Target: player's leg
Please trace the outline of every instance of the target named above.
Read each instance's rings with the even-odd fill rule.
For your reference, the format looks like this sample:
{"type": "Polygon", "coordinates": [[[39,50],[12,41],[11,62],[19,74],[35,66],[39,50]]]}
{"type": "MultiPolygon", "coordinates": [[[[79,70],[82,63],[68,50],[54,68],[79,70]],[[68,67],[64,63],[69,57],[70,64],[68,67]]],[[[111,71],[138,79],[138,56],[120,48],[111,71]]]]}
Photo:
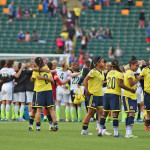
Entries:
{"type": "Polygon", "coordinates": [[[78,109],[78,122],[81,122],[82,120],[82,113],[81,104],[79,104],[77,105],[78,109]]]}
{"type": "Polygon", "coordinates": [[[6,100],[6,121],[11,121],[10,118],[10,110],[11,100],[6,100]]]}
{"type": "Polygon", "coordinates": [[[32,109],[32,101],[34,93],[35,92],[26,91],[26,97],[28,104],[28,108],[29,116],[30,116],[32,109]]]}
{"type": "Polygon", "coordinates": [[[71,107],[71,121],[74,122],[75,120],[75,107],[74,100],[75,96],[73,92],[74,91],[71,91],[69,99],[70,99],[71,107]]]}
{"type": "Polygon", "coordinates": [[[32,108],[29,121],[29,131],[33,131],[33,125],[35,117],[36,111],[36,107],[35,107],[33,108],[32,108]]]}
{"type": "Polygon", "coordinates": [[[19,102],[21,102],[20,113],[20,117],[19,121],[25,121],[23,118],[24,114],[25,104],[25,92],[19,92],[19,102]]]}
{"type": "Polygon", "coordinates": [[[51,115],[47,107],[43,108],[43,110],[45,110],[49,123],[50,131],[53,126],[53,123],[52,125],[53,121],[51,115]]]}
{"type": "Polygon", "coordinates": [[[65,102],[65,110],[66,118],[66,122],[69,122],[69,102],[65,102]]]}
{"type": "Polygon", "coordinates": [[[6,100],[2,100],[1,109],[1,120],[4,121],[5,119],[5,112],[6,104],[6,100]]]}
{"type": "Polygon", "coordinates": [[[44,121],[47,121],[47,114],[48,116],[45,106],[43,109],[44,117],[44,121]]]}
{"type": "Polygon", "coordinates": [[[41,117],[42,107],[37,107],[36,121],[36,123],[37,129],[35,130],[40,131],[41,121],[41,117]]]}
{"type": "Polygon", "coordinates": [[[113,123],[114,133],[114,137],[121,137],[118,132],[119,123],[118,118],[119,112],[115,111],[113,111],[113,123]]]}
{"type": "Polygon", "coordinates": [[[18,117],[18,113],[19,99],[19,93],[15,93],[13,94],[14,98],[13,96],[14,100],[13,98],[14,105],[14,109],[16,122],[17,121],[19,121],[18,117]]]}
{"type": "Polygon", "coordinates": [[[56,112],[57,122],[61,121],[60,120],[60,111],[61,101],[63,98],[63,91],[65,90],[61,89],[56,89],[56,95],[57,101],[56,108],[56,112]]]}

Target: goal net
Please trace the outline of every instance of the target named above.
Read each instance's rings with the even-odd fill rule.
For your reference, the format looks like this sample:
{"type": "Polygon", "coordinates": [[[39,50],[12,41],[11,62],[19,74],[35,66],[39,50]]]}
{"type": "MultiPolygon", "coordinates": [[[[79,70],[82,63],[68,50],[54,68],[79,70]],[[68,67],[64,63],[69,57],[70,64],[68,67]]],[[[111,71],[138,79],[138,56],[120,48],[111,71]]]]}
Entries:
{"type": "Polygon", "coordinates": [[[66,61],[69,66],[69,55],[67,54],[20,54],[22,53],[18,54],[13,54],[5,53],[1,53],[0,56],[0,60],[7,60],[12,59],[18,61],[28,61],[26,62],[33,60],[37,57],[41,57],[47,59],[49,61],[51,61],[56,60],[58,64],[59,65],[60,65],[62,61],[66,61]]]}

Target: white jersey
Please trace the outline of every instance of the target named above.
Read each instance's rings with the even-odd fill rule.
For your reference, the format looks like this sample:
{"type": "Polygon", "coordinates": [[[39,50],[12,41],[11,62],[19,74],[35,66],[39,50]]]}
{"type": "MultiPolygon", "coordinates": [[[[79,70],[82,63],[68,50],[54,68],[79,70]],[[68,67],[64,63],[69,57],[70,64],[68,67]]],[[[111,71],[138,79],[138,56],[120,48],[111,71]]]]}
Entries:
{"type": "MultiPolygon", "coordinates": [[[[70,77],[69,75],[68,79],[70,80],[70,89],[72,92],[73,90],[75,94],[78,87],[77,86],[79,81],[81,77],[81,75],[79,75],[75,77],[70,77]]],[[[73,74],[75,74],[74,72],[73,74]]]]}
{"type": "Polygon", "coordinates": [[[63,72],[62,68],[58,69],[56,69],[56,72],[58,77],[61,82],[65,81],[66,79],[67,81],[68,75],[71,71],[70,70],[64,71],[63,72]]]}
{"type": "MultiPolygon", "coordinates": [[[[7,77],[12,76],[17,73],[15,71],[13,68],[12,68],[2,68],[1,71],[2,77],[7,77]]],[[[4,83],[3,86],[6,87],[13,87],[13,81],[9,81],[11,82],[4,83]]]]}

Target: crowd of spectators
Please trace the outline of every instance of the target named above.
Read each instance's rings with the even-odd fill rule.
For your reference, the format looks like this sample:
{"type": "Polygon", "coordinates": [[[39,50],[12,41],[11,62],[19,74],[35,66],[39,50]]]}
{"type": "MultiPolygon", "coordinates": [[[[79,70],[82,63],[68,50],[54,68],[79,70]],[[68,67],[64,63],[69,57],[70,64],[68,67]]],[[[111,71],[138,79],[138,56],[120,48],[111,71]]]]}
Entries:
{"type": "Polygon", "coordinates": [[[110,46],[109,50],[108,51],[108,58],[111,58],[112,59],[116,57],[122,57],[123,55],[122,51],[119,45],[118,45],[116,49],[116,51],[113,46],[110,46]]]}
{"type": "Polygon", "coordinates": [[[20,31],[17,36],[17,41],[25,42],[29,42],[33,41],[37,42],[39,39],[39,37],[35,30],[33,30],[32,37],[28,31],[27,32],[26,31],[24,35],[23,31],[20,31]]]}
{"type": "Polygon", "coordinates": [[[28,21],[30,21],[31,13],[30,8],[29,7],[25,7],[23,10],[19,5],[15,10],[14,8],[13,4],[14,6],[14,2],[12,1],[8,6],[9,14],[8,12],[9,16],[9,22],[11,22],[15,19],[23,18],[23,17],[28,19],[28,21]]]}

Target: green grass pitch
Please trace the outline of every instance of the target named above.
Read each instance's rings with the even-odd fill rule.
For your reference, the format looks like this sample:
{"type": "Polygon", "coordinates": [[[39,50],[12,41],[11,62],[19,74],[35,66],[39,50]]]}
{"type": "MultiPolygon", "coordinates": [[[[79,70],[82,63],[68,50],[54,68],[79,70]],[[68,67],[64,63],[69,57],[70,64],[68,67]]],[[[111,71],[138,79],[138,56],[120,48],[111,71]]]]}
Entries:
{"type": "MultiPolygon", "coordinates": [[[[73,123],[71,122],[68,123],[62,122],[59,123],[59,130],[56,132],[51,132],[47,129],[49,128],[48,122],[42,122],[41,128],[41,132],[35,131],[35,122],[34,125],[34,131],[30,132],[29,130],[28,132],[28,122],[0,122],[0,149],[3,150],[85,150],[139,150],[143,149],[147,150],[150,149],[149,143],[150,139],[150,131],[146,131],[145,132],[143,123],[137,124],[135,124],[133,130],[133,134],[134,134],[140,137],[137,139],[115,138],[113,136],[109,136],[97,137],[97,131],[95,130],[96,126],[96,122],[94,122],[90,123],[89,127],[89,131],[93,133],[93,135],[91,136],[80,135],[82,123],[76,122],[73,123]]],[[[121,135],[125,136],[125,127],[124,123],[120,123],[119,131],[121,135]]],[[[106,126],[109,131],[109,132],[113,133],[113,130],[112,123],[107,123],[106,126]]]]}

